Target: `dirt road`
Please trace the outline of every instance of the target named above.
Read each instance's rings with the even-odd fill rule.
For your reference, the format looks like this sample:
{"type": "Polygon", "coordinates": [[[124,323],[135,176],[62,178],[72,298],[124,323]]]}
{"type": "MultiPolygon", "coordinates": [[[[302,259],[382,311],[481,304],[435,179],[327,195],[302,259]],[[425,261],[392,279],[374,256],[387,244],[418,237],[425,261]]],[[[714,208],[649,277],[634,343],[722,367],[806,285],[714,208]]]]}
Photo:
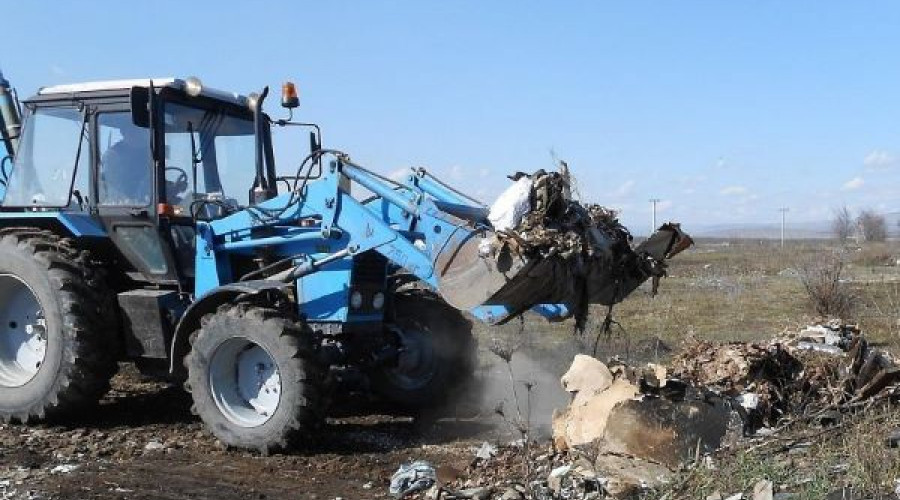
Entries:
{"type": "Polygon", "coordinates": [[[179,389],[144,380],[132,369],[125,368],[114,380],[114,389],[89,421],[66,425],[0,425],[0,498],[37,498],[220,499],[277,498],[282,499],[385,498],[390,477],[402,462],[418,458],[464,468],[472,457],[471,447],[498,434],[487,425],[471,420],[445,420],[423,424],[407,417],[369,416],[331,419],[318,436],[304,449],[293,454],[264,457],[254,453],[224,449],[209,434],[204,432],[198,419],[190,414],[190,397],[179,389]]]}

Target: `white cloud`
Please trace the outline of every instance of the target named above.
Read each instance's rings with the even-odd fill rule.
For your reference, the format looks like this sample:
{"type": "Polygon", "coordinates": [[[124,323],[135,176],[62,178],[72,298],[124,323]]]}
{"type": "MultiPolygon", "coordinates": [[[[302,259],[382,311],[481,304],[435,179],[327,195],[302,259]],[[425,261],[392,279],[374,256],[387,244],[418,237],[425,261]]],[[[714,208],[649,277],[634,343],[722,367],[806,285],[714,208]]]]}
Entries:
{"type": "Polygon", "coordinates": [[[855,177],[843,184],[842,189],[843,191],[855,190],[860,188],[866,183],[862,177],[855,177]]]}
{"type": "Polygon", "coordinates": [[[743,186],[739,186],[726,186],[720,190],[720,195],[725,196],[731,196],[744,195],[748,193],[748,189],[743,186]]]}
{"type": "Polygon", "coordinates": [[[68,74],[67,73],[63,68],[55,64],[50,66],[50,71],[53,75],[58,76],[65,76],[68,74]]]}
{"type": "Polygon", "coordinates": [[[456,181],[460,181],[465,180],[467,172],[463,166],[457,164],[450,167],[449,176],[451,180],[456,181]]]}
{"type": "Polygon", "coordinates": [[[628,196],[632,191],[636,183],[634,180],[627,180],[616,189],[611,196],[620,198],[628,196]]]}
{"type": "Polygon", "coordinates": [[[897,158],[892,154],[884,150],[873,150],[866,155],[863,160],[863,163],[866,168],[873,171],[889,169],[897,164],[897,158]]]}
{"type": "Polygon", "coordinates": [[[407,175],[411,173],[411,169],[408,167],[403,167],[397,169],[393,171],[388,174],[388,178],[395,181],[399,182],[404,180],[407,175]]]}

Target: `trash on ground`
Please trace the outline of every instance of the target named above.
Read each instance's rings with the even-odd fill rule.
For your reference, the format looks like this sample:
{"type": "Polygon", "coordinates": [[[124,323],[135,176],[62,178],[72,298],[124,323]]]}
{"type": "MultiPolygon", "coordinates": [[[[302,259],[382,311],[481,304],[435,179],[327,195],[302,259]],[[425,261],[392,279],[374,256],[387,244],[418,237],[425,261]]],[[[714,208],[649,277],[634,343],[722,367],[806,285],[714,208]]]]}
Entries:
{"type": "Polygon", "coordinates": [[[402,498],[416,492],[426,490],[434,485],[437,480],[435,469],[431,464],[423,460],[419,460],[408,464],[403,464],[394,474],[391,479],[389,490],[390,494],[396,498],[402,498]]]}

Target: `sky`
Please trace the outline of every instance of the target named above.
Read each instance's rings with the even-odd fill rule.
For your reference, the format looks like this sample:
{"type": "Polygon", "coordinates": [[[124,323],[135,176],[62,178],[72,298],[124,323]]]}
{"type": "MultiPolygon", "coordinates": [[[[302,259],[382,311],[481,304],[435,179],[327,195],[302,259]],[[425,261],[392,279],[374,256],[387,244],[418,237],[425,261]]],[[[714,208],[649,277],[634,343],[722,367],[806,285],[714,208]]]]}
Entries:
{"type": "MultiPolygon", "coordinates": [[[[129,2],[35,0],[3,3],[5,49],[0,68],[24,97],[44,85],[106,79],[196,75],[210,86],[248,93],[292,79],[300,89],[301,107],[294,116],[323,126],[325,146],[347,151],[358,163],[390,175],[419,165],[489,204],[508,184],[507,173],[554,168],[554,158],[564,159],[574,171],[582,199],[621,209],[621,219],[638,233],[650,225],[650,198],[659,198],[659,219],[680,220],[685,226],[780,221],[779,207],[788,207],[791,222],[827,221],[837,206],[897,212],[900,192],[900,2],[752,1],[400,1],[235,2],[230,0],[129,2]]],[[[277,98],[270,101],[269,112],[278,117],[277,98]]]]}

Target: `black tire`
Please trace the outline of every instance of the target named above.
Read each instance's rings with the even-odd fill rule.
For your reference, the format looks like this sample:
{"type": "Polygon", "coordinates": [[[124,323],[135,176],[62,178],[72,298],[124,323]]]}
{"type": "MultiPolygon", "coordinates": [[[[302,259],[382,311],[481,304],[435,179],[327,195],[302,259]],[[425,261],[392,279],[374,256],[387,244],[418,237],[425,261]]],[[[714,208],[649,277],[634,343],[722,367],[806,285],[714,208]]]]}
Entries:
{"type": "Polygon", "coordinates": [[[223,443],[232,447],[257,450],[264,454],[284,450],[307,438],[323,422],[326,402],[323,393],[324,382],[322,369],[312,360],[309,331],[302,323],[276,310],[244,303],[222,305],[217,311],[202,318],[200,329],[191,335],[191,349],[184,361],[188,374],[186,386],[193,399],[192,411],[201,418],[209,431],[223,443]],[[236,339],[242,339],[263,348],[277,366],[280,378],[280,394],[277,407],[264,423],[254,426],[242,426],[227,415],[220,407],[214,394],[210,375],[217,349],[236,339]]]}
{"type": "Polygon", "coordinates": [[[393,322],[389,327],[396,329],[400,336],[401,350],[403,346],[402,332],[415,332],[430,352],[422,353],[412,366],[402,367],[402,360],[396,365],[386,365],[375,370],[370,377],[375,392],[396,407],[408,411],[434,409],[452,400],[473,378],[477,363],[477,345],[472,333],[472,322],[459,311],[446,303],[433,293],[423,290],[410,290],[396,293],[392,302],[393,322]]]}
{"type": "MultiPolygon", "coordinates": [[[[86,251],[77,249],[71,240],[45,230],[26,228],[5,228],[0,231],[0,275],[13,277],[29,288],[44,314],[46,346],[44,358],[33,378],[21,385],[0,385],[0,417],[4,421],[16,420],[25,423],[34,418],[72,416],[77,412],[94,406],[109,389],[109,382],[116,371],[118,321],[112,294],[106,285],[102,268],[98,267],[86,251]]],[[[12,324],[0,327],[12,329],[12,324]]]]}

